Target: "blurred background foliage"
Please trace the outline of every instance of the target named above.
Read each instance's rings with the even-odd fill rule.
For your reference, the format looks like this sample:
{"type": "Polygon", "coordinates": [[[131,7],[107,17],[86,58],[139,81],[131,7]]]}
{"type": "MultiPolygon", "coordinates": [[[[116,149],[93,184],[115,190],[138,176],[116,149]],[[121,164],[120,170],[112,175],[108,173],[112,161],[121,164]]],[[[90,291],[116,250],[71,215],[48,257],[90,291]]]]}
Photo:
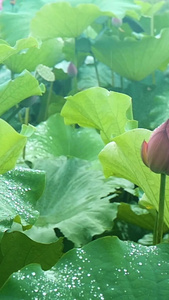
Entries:
{"type": "Polygon", "coordinates": [[[3,83],[11,78],[15,78],[25,69],[29,70],[39,81],[45,83],[46,91],[41,97],[32,97],[21,102],[18,107],[13,108],[1,116],[18,129],[26,108],[30,108],[30,122],[35,125],[46,119],[52,114],[60,111],[65,102],[64,97],[93,86],[100,86],[115,91],[127,94],[132,97],[134,117],[139,123],[139,127],[153,129],[166,119],[168,115],[168,85],[169,81],[168,70],[169,54],[168,50],[169,44],[169,1],[134,1],[130,0],[122,1],[79,1],[47,1],[43,0],[31,1],[18,0],[12,1],[4,0],[0,18],[0,38],[14,46],[19,39],[27,38],[30,34],[39,38],[39,45],[21,51],[5,60],[1,65],[0,82],[3,83]],[[83,27],[79,26],[82,18],[80,11],[83,11],[83,27]],[[68,69],[71,62],[77,71],[68,69]],[[45,66],[50,68],[48,75],[44,76],[46,74],[45,66]],[[50,15],[50,4],[53,11],[53,16],[50,15]],[[94,6],[84,7],[83,4],[90,5],[94,6]],[[53,24],[57,23],[54,29],[53,24]],[[39,65],[43,65],[40,70],[39,65]],[[72,12],[74,13],[72,21],[72,12]]]}

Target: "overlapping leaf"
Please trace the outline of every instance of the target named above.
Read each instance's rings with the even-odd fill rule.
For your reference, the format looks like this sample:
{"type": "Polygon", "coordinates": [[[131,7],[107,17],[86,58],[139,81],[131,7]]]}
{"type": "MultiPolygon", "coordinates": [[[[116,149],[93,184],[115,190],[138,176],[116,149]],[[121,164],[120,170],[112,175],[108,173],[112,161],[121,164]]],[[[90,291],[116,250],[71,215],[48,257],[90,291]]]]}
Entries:
{"type": "Polygon", "coordinates": [[[95,88],[91,88],[85,91],[75,94],[77,95],[67,97],[67,101],[62,110],[61,115],[64,117],[66,124],[78,124],[84,127],[93,127],[99,130],[101,133],[103,140],[107,143],[112,140],[113,137],[122,133],[132,124],[137,125],[133,120],[131,99],[129,96],[119,93],[114,92],[110,92],[102,88],[97,87],[95,88]]]}
{"type": "Polygon", "coordinates": [[[169,26],[169,11],[167,11],[169,10],[165,11],[162,13],[160,13],[154,16],[154,27],[157,33],[158,33],[164,28],[168,28],[169,26]]]}
{"type": "Polygon", "coordinates": [[[24,49],[34,47],[38,47],[38,43],[36,39],[32,37],[27,37],[29,38],[22,39],[17,41],[14,47],[12,47],[4,40],[0,40],[0,63],[7,59],[11,56],[15,54],[24,49]]]}
{"type": "Polygon", "coordinates": [[[0,145],[1,143],[0,152],[0,174],[2,174],[10,170],[14,167],[19,156],[22,150],[25,145],[27,140],[25,136],[18,133],[6,122],[4,120],[0,119],[0,145]]]}
{"type": "Polygon", "coordinates": [[[43,300],[47,299],[51,300],[55,299],[59,299],[63,300],[67,299],[71,300],[78,299],[126,299],[134,300],[141,299],[146,299],[147,295],[150,300],[160,300],[158,299],[168,300],[169,288],[168,275],[169,277],[169,249],[168,245],[163,245],[147,247],[128,242],[123,242],[113,237],[107,237],[95,241],[87,245],[81,249],[74,249],[65,254],[60,260],[51,270],[44,272],[39,266],[34,264],[24,268],[18,272],[13,274],[0,293],[0,299],[10,299],[12,294],[12,299],[16,300],[29,298],[31,300],[38,298],[43,300]]]}
{"type": "Polygon", "coordinates": [[[35,166],[37,168],[46,171],[46,187],[42,197],[38,200],[36,208],[41,213],[39,218],[35,225],[42,227],[47,227],[50,231],[54,228],[59,228],[66,237],[71,240],[77,245],[82,245],[91,240],[92,236],[103,232],[112,228],[112,221],[116,218],[118,203],[110,204],[108,194],[116,192],[117,182],[113,183],[113,181],[106,181],[101,171],[92,169],[92,164],[86,161],[80,159],[61,157],[53,159],[39,160],[35,166]]]}
{"type": "Polygon", "coordinates": [[[39,85],[39,83],[36,78],[27,71],[25,71],[19,76],[15,79],[7,82],[7,83],[0,85],[0,115],[1,115],[9,109],[23,100],[31,96],[38,95],[42,95],[43,91],[44,91],[44,87],[39,85]]]}
{"type": "Polygon", "coordinates": [[[34,71],[36,67],[40,64],[43,64],[52,67],[62,58],[62,50],[63,42],[60,40],[54,39],[50,39],[52,40],[44,41],[42,44],[39,48],[37,47],[33,47],[29,49],[24,53],[19,53],[15,54],[9,58],[4,62],[11,71],[15,73],[21,73],[25,68],[29,71],[34,71]]]}
{"type": "Polygon", "coordinates": [[[12,273],[17,271],[27,265],[31,263],[39,263],[43,270],[47,270],[51,268],[59,259],[62,255],[63,244],[62,238],[54,243],[50,244],[45,244],[37,243],[32,240],[22,233],[18,232],[12,232],[10,233],[5,233],[1,241],[0,245],[3,256],[0,262],[0,271],[1,275],[0,280],[0,288],[12,273]]]}
{"type": "Polygon", "coordinates": [[[37,126],[37,129],[34,134],[29,140],[27,144],[27,155],[26,157],[28,160],[35,161],[39,158],[45,158],[51,156],[59,156],[64,155],[70,157],[77,157],[82,159],[91,160],[97,159],[97,157],[104,145],[98,133],[93,129],[81,129],[83,128],[76,129],[70,126],[66,126],[62,117],[58,114],[57,114],[50,117],[47,121],[42,123],[37,126]]]}
{"type": "Polygon", "coordinates": [[[118,208],[118,218],[129,223],[139,226],[148,230],[152,231],[154,230],[155,218],[156,215],[154,210],[148,210],[144,208],[143,208],[136,204],[120,203],[119,207],[118,208]]]}
{"type": "Polygon", "coordinates": [[[78,86],[79,90],[84,90],[91,87],[102,86],[100,87],[105,87],[112,84],[112,80],[111,75],[112,77],[111,70],[104,64],[100,63],[97,65],[99,76],[99,82],[96,75],[96,71],[94,65],[85,65],[80,68],[78,78],[78,86]]]}
{"type": "Polygon", "coordinates": [[[140,40],[130,39],[129,38],[121,42],[117,37],[107,37],[105,36],[97,41],[93,47],[93,51],[97,59],[102,62],[109,66],[112,70],[127,78],[131,80],[141,80],[153,72],[158,68],[165,62],[169,60],[169,54],[168,50],[169,44],[169,29],[164,29],[159,37],[146,36],[140,40]]]}
{"type": "MultiPolygon", "coordinates": [[[[154,207],[158,210],[159,195],[160,175],[154,173],[148,168],[143,164],[140,153],[141,145],[144,139],[148,140],[151,132],[147,130],[143,129],[137,129],[127,132],[120,136],[115,138],[112,142],[105,146],[99,155],[106,177],[115,176],[125,178],[142,188],[146,195],[147,200],[150,206],[154,207]]],[[[169,224],[169,181],[167,177],[166,199],[165,212],[165,221],[168,226],[169,224]]]]}
{"type": "Polygon", "coordinates": [[[145,2],[138,0],[136,0],[135,3],[141,7],[141,11],[142,15],[149,17],[152,17],[164,6],[165,2],[166,1],[160,1],[157,3],[153,3],[153,4],[145,2]]]}
{"type": "MultiPolygon", "coordinates": [[[[77,6],[77,5],[86,3],[87,4],[94,4],[98,6],[101,11],[106,12],[110,12],[120,18],[125,17],[123,16],[127,13],[126,12],[130,15],[137,17],[137,9],[139,12],[139,6],[137,6],[133,0],[113,0],[113,3],[112,0],[71,0],[67,0],[67,2],[70,2],[72,6],[77,6]]],[[[65,2],[65,0],[57,0],[57,2],[65,2]]]]}
{"type": "Polygon", "coordinates": [[[0,212],[1,210],[0,221],[1,228],[4,232],[4,230],[10,228],[12,222],[15,218],[15,221],[20,223],[24,226],[28,226],[34,224],[39,214],[37,210],[35,210],[36,202],[41,195],[44,189],[45,180],[45,176],[44,172],[40,171],[19,168],[8,172],[0,177],[0,212]]]}
{"type": "Polygon", "coordinates": [[[137,17],[137,10],[139,10],[139,6],[137,6],[133,0],[113,0],[115,1],[107,0],[90,0],[90,3],[94,3],[96,5],[101,9],[99,10],[111,12],[117,16],[117,17],[121,18],[127,13],[136,17],[137,17]]]}
{"type": "Polygon", "coordinates": [[[62,2],[58,3],[54,3],[45,5],[41,9],[32,20],[31,25],[32,34],[37,37],[42,39],[42,40],[51,38],[60,37],[78,37],[97,17],[101,16],[101,12],[97,6],[92,4],[81,4],[77,7],[73,7],[67,2],[62,2]]]}

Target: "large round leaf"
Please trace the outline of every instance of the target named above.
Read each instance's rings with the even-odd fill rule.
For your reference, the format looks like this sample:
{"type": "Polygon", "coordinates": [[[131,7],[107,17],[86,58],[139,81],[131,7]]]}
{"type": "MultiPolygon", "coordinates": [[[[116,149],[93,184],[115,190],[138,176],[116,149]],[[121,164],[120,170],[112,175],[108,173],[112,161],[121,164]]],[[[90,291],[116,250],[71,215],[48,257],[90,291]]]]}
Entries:
{"type": "Polygon", "coordinates": [[[136,40],[131,38],[121,41],[115,37],[109,37],[105,36],[97,41],[93,47],[93,51],[97,59],[102,62],[109,66],[112,70],[129,79],[134,80],[141,80],[153,72],[165,62],[169,59],[169,54],[168,50],[169,46],[169,29],[164,29],[159,38],[150,36],[143,37],[141,40],[136,40]]]}
{"type": "MultiPolygon", "coordinates": [[[[40,212],[40,216],[35,225],[42,227],[46,227],[52,230],[55,228],[59,228],[66,237],[71,240],[77,245],[82,245],[91,240],[92,236],[103,232],[112,228],[112,221],[116,218],[118,203],[110,204],[108,199],[114,195],[108,196],[110,193],[114,193],[116,192],[115,188],[120,186],[120,182],[110,180],[106,181],[101,171],[92,169],[92,164],[86,161],[73,158],[68,160],[65,156],[53,159],[39,160],[35,165],[36,168],[46,171],[46,187],[44,193],[37,203],[36,209],[40,212]]],[[[121,182],[122,185],[129,184],[126,182],[121,182]]]]}
{"type": "MultiPolygon", "coordinates": [[[[129,14],[133,14],[133,16],[135,15],[139,7],[134,3],[136,1],[130,0],[93,0],[89,0],[90,3],[94,3],[96,5],[101,9],[99,10],[111,12],[120,18],[124,17],[127,11],[128,13],[129,14]]],[[[74,0],[72,0],[73,3],[74,0]]]]}
{"type": "Polygon", "coordinates": [[[35,77],[30,73],[26,71],[19,76],[13,80],[9,81],[2,85],[0,85],[0,116],[4,113],[9,109],[23,100],[31,96],[38,95],[42,95],[43,91],[43,87],[39,85],[39,83],[35,77]]]}
{"type": "Polygon", "coordinates": [[[43,64],[52,67],[61,59],[63,55],[62,54],[63,41],[55,39],[51,39],[42,43],[42,44],[39,48],[37,47],[33,47],[30,49],[25,53],[18,53],[14,55],[13,55],[4,62],[11,71],[15,73],[21,73],[25,68],[29,71],[34,71],[39,64],[43,64]]]}
{"type": "Polygon", "coordinates": [[[132,124],[137,125],[133,122],[132,107],[131,98],[127,95],[115,92],[110,92],[103,88],[96,87],[78,93],[73,96],[67,97],[67,101],[62,110],[61,113],[65,120],[66,124],[78,124],[84,127],[92,127],[100,130],[103,140],[107,143],[111,141],[113,137],[122,133],[132,124]]]}
{"type": "Polygon", "coordinates": [[[49,300],[57,299],[62,300],[76,300],[83,299],[94,300],[92,299],[107,300],[111,299],[118,300],[136,300],[140,299],[159,300],[168,300],[169,290],[169,246],[166,244],[155,246],[147,247],[128,242],[123,242],[114,237],[107,237],[95,241],[87,245],[81,249],[75,249],[68,252],[61,259],[51,270],[45,272],[37,265],[31,265],[14,274],[6,284],[0,293],[0,299],[4,300],[12,298],[14,300],[28,299],[32,300],[36,299],[49,300]]]}
{"type": "MultiPolygon", "coordinates": [[[[112,142],[106,145],[99,155],[106,177],[115,176],[127,179],[139,186],[145,192],[146,196],[145,200],[148,207],[152,207],[158,210],[159,197],[160,179],[160,175],[153,172],[147,167],[143,164],[141,157],[141,146],[143,141],[146,140],[148,141],[151,133],[151,131],[144,129],[135,129],[115,138],[112,142]]],[[[166,193],[165,210],[165,222],[169,227],[169,178],[167,177],[166,193]]]]}
{"type": "Polygon", "coordinates": [[[99,134],[93,129],[74,128],[70,126],[66,126],[62,117],[58,114],[57,114],[50,117],[47,121],[43,122],[37,126],[37,129],[32,137],[28,140],[27,147],[27,154],[26,158],[32,161],[37,160],[37,158],[45,158],[51,156],[59,156],[64,155],[70,157],[77,157],[82,159],[91,160],[97,159],[98,154],[104,146],[99,134]]]}
{"type": "MultiPolygon", "coordinates": [[[[87,4],[94,4],[98,6],[101,11],[106,12],[110,12],[120,18],[122,18],[126,13],[126,12],[131,15],[131,14],[136,17],[137,15],[137,11],[140,7],[136,5],[134,0],[92,0],[55,0],[55,2],[67,2],[71,3],[72,6],[77,6],[77,5],[86,3],[87,4]]],[[[49,2],[49,0],[42,0],[45,2],[49,2]]],[[[51,0],[50,0],[51,2],[53,1],[51,0]]]]}
{"type": "Polygon", "coordinates": [[[81,4],[76,7],[72,7],[69,3],[65,2],[57,3],[48,4],[42,7],[42,8],[36,15],[31,22],[31,26],[32,34],[37,37],[42,39],[46,39],[58,37],[77,37],[98,17],[102,14],[96,5],[90,4],[81,4]]]}

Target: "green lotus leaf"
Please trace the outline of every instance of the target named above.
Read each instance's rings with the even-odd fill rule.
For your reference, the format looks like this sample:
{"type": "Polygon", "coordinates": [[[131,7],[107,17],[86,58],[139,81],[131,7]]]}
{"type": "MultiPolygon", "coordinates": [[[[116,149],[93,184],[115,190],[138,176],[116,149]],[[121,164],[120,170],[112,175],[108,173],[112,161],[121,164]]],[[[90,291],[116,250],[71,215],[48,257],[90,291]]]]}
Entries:
{"type": "Polygon", "coordinates": [[[27,71],[25,71],[19,76],[13,80],[7,82],[1,85],[0,86],[0,116],[4,113],[9,109],[23,100],[31,96],[38,95],[42,95],[43,91],[43,85],[42,88],[36,78],[27,71]]]}
{"type": "Polygon", "coordinates": [[[38,227],[48,228],[50,232],[54,228],[59,228],[64,235],[78,246],[83,245],[91,240],[92,236],[111,229],[113,225],[113,220],[116,219],[118,203],[109,204],[109,198],[116,195],[116,187],[119,187],[120,183],[112,180],[106,182],[101,170],[96,170],[91,162],[75,158],[58,157],[53,159],[40,159],[35,165],[36,168],[40,170],[45,170],[46,174],[46,187],[42,197],[37,201],[36,209],[41,213],[35,225],[38,227]]]}
{"type": "Polygon", "coordinates": [[[31,25],[31,29],[33,36],[37,37],[43,40],[51,38],[60,37],[78,37],[95,19],[103,14],[96,5],[90,4],[81,4],[76,7],[72,7],[68,2],[60,2],[48,4],[43,6],[39,12],[35,16],[32,20],[31,25]]]}
{"type": "MultiPolygon", "coordinates": [[[[100,160],[104,169],[104,173],[106,177],[113,176],[124,178],[134,183],[140,187],[145,192],[146,198],[146,202],[147,207],[154,207],[158,212],[159,195],[160,179],[160,175],[153,172],[147,167],[143,164],[141,157],[141,146],[143,141],[146,140],[148,141],[151,133],[151,131],[144,129],[136,129],[125,133],[122,135],[117,137],[110,143],[106,145],[99,155],[100,160]]],[[[165,222],[168,227],[169,225],[169,201],[168,203],[169,195],[169,180],[167,176],[166,196],[165,211],[165,222]]],[[[142,201],[142,205],[145,202],[142,201]]]]}
{"type": "Polygon", "coordinates": [[[62,117],[58,114],[52,116],[46,121],[41,123],[36,127],[36,131],[34,133],[28,141],[26,148],[26,159],[31,161],[35,161],[39,158],[44,158],[52,156],[60,156],[64,155],[70,157],[77,157],[82,159],[91,160],[95,160],[100,152],[104,145],[101,139],[99,134],[93,129],[88,129],[80,128],[76,129],[70,126],[66,126],[62,117]]]}
{"type": "Polygon", "coordinates": [[[38,47],[33,47],[29,48],[26,52],[22,53],[22,52],[14,54],[3,63],[13,72],[16,73],[21,73],[26,68],[29,72],[34,71],[39,64],[43,64],[49,67],[53,67],[62,57],[62,53],[63,41],[55,39],[51,39],[47,41],[45,41],[38,47]]]}
{"type": "MultiPolygon", "coordinates": [[[[120,204],[118,207],[118,217],[119,219],[138,226],[148,230],[153,231],[154,230],[155,218],[156,214],[154,210],[148,210],[142,207],[141,207],[137,204],[120,203],[120,204]]],[[[166,232],[168,230],[167,228],[166,232]]]]}
{"type": "Polygon", "coordinates": [[[134,126],[137,125],[133,120],[131,98],[127,95],[115,92],[110,92],[105,89],[99,87],[95,87],[78,93],[73,96],[67,97],[67,101],[62,109],[61,114],[64,118],[66,124],[78,124],[84,127],[92,127],[98,129],[101,133],[101,135],[105,143],[110,142],[114,136],[118,135],[124,132],[130,122],[134,124],[134,126]]]}
{"type": "Polygon", "coordinates": [[[32,37],[27,37],[29,38],[22,39],[17,41],[14,47],[12,47],[4,40],[0,40],[0,63],[7,59],[11,56],[18,52],[27,48],[36,47],[38,46],[38,43],[36,39],[32,37]]]}
{"type": "Polygon", "coordinates": [[[145,247],[134,243],[121,241],[114,237],[105,237],[88,244],[81,249],[74,249],[65,254],[51,270],[45,272],[37,265],[33,264],[24,268],[18,272],[13,274],[0,292],[0,299],[12,299],[17,300],[30,298],[28,299],[32,300],[36,298],[44,300],[47,299],[51,300],[55,299],[59,299],[63,300],[67,299],[71,300],[78,299],[128,299],[133,300],[142,299],[146,299],[148,294],[149,300],[160,300],[158,299],[168,300],[169,288],[168,278],[169,274],[169,248],[168,244],[163,244],[156,246],[145,247]]]}
{"type": "Polygon", "coordinates": [[[37,243],[29,238],[24,234],[16,231],[17,232],[4,233],[0,246],[3,257],[1,258],[0,265],[0,271],[1,275],[0,280],[0,288],[12,273],[17,271],[27,265],[31,263],[39,263],[43,270],[47,270],[51,268],[59,259],[62,255],[63,245],[63,240],[62,238],[54,243],[48,244],[37,243]]]}
{"type": "Polygon", "coordinates": [[[169,54],[168,50],[169,44],[169,28],[162,30],[160,37],[146,36],[139,40],[132,38],[127,38],[123,41],[121,41],[116,37],[109,37],[105,36],[99,39],[96,42],[92,48],[95,56],[98,60],[104,63],[109,66],[112,70],[129,79],[138,81],[143,79],[153,72],[158,68],[165,62],[169,60],[169,54]]]}
{"type": "Polygon", "coordinates": [[[157,3],[153,3],[153,4],[145,2],[138,0],[136,0],[135,3],[141,7],[141,14],[145,16],[151,17],[155,17],[153,16],[164,6],[165,2],[166,1],[160,1],[157,3]]]}
{"type": "Polygon", "coordinates": [[[14,219],[17,222],[22,224],[22,226],[26,228],[26,226],[31,227],[28,225],[33,225],[38,217],[39,213],[35,208],[37,200],[41,195],[44,189],[45,180],[45,176],[44,172],[29,169],[17,168],[11,171],[10,171],[5,174],[0,176],[0,208],[1,212],[0,219],[0,224],[3,230],[9,229],[11,227],[11,223],[14,219]]]}
{"type": "Polygon", "coordinates": [[[1,119],[0,120],[0,142],[1,146],[0,151],[0,174],[6,173],[8,171],[12,169],[13,169],[20,154],[22,150],[26,143],[26,138],[24,135],[20,134],[13,129],[8,123],[1,119]]]}
{"type": "MultiPolygon", "coordinates": [[[[135,1],[131,0],[89,0],[69,0],[66,2],[70,2],[72,6],[76,6],[80,4],[88,3],[97,5],[101,11],[106,12],[112,13],[112,15],[114,15],[120,18],[122,18],[125,16],[126,12],[127,14],[137,18],[138,16],[137,14],[139,13],[140,7],[135,4],[135,1]]],[[[57,2],[61,2],[61,0],[57,0],[57,2]]],[[[62,0],[62,2],[65,2],[65,0],[62,0]]],[[[49,0],[44,0],[47,1],[49,0]]]]}

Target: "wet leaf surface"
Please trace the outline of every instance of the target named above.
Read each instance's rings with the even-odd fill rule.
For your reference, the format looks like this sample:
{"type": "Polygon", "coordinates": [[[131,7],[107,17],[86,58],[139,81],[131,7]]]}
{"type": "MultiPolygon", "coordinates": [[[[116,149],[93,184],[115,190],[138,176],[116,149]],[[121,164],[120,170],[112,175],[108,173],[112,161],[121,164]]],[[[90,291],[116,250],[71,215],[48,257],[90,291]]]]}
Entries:
{"type": "Polygon", "coordinates": [[[169,252],[168,245],[163,245],[147,247],[129,242],[123,242],[114,237],[107,237],[95,241],[85,246],[81,249],[74,249],[65,254],[55,266],[50,270],[45,272],[41,270],[40,266],[36,265],[30,265],[18,272],[13,274],[0,293],[0,299],[10,299],[12,290],[14,300],[29,299],[47,299],[51,300],[56,299],[71,300],[86,299],[90,300],[97,299],[102,300],[115,299],[132,300],[148,298],[154,300],[160,300],[158,299],[168,300],[169,286],[169,252]]]}
{"type": "Polygon", "coordinates": [[[5,174],[0,176],[0,208],[1,212],[0,221],[0,225],[2,226],[3,230],[11,228],[11,223],[16,217],[16,221],[20,223],[24,226],[26,226],[34,223],[37,218],[39,214],[35,207],[36,202],[41,195],[44,189],[45,180],[45,176],[44,172],[32,170],[28,169],[18,168],[5,174]]]}

